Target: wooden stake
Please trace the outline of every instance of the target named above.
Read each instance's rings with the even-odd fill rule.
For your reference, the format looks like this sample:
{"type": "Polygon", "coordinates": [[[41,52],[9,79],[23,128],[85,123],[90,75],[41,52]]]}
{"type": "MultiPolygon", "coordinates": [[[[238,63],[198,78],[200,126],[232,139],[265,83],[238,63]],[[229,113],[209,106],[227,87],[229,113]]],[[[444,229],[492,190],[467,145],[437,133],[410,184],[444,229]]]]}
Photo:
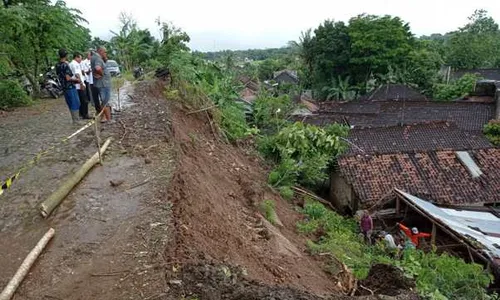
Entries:
{"type": "Polygon", "coordinates": [[[7,300],[11,299],[13,295],[36,260],[48,243],[55,233],[55,229],[50,228],[37,244],[26,257],[21,265],[15,274],[4,289],[0,295],[0,300],[7,300]]]}
{"type": "Polygon", "coordinates": [[[435,247],[436,237],[436,225],[434,222],[432,226],[431,239],[431,244],[434,248],[435,247]]]}
{"type": "MultiPolygon", "coordinates": [[[[92,167],[99,162],[99,152],[93,155],[90,159],[86,161],[84,165],[76,172],[54,192],[42,203],[40,207],[40,211],[43,217],[47,218],[51,213],[64,199],[74,187],[77,184],[81,181],[92,167]]],[[[108,138],[100,150],[101,153],[104,153],[111,142],[112,138],[108,138]]]]}
{"type": "Polygon", "coordinates": [[[99,162],[100,165],[102,165],[102,160],[100,146],[100,141],[98,128],[98,124],[97,117],[94,121],[95,127],[94,125],[95,130],[95,134],[96,140],[97,150],[99,162]]]}

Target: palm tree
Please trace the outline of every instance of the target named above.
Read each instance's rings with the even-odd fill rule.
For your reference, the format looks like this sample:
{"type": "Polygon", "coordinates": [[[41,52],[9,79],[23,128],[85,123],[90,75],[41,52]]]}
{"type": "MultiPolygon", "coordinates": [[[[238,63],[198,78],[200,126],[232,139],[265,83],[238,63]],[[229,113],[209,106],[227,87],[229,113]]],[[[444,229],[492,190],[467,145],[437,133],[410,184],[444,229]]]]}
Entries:
{"type": "Polygon", "coordinates": [[[327,100],[352,100],[355,98],[356,94],[352,88],[349,83],[350,79],[350,76],[348,76],[343,79],[338,75],[337,80],[333,79],[332,81],[332,85],[323,87],[323,92],[327,93],[327,100]]]}

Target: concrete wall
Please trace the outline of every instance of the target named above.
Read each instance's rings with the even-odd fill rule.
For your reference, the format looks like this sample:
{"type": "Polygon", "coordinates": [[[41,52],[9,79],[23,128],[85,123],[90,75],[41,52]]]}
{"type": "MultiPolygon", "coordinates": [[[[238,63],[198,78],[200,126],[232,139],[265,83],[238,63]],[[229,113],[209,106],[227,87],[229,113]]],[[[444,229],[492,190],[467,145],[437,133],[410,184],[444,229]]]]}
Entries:
{"type": "Polygon", "coordinates": [[[354,192],[351,185],[349,185],[345,179],[341,177],[339,173],[330,173],[330,200],[336,208],[337,207],[340,211],[349,211],[354,212],[358,209],[357,200],[354,192]]]}

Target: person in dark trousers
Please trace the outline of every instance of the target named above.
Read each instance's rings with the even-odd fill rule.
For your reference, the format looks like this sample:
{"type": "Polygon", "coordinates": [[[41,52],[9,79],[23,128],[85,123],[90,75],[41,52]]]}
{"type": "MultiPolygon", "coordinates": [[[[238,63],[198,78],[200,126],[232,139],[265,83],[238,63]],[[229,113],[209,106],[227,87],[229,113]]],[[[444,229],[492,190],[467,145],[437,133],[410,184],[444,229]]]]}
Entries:
{"type": "Polygon", "coordinates": [[[371,216],[370,215],[368,210],[364,210],[362,216],[360,220],[360,228],[365,240],[368,244],[372,244],[372,237],[371,237],[373,230],[374,226],[373,225],[373,220],[371,216]]]}
{"type": "Polygon", "coordinates": [[[76,77],[74,75],[67,61],[68,52],[64,49],[60,49],[58,54],[60,59],[56,66],[56,72],[61,83],[64,91],[64,95],[66,102],[71,114],[72,119],[74,124],[79,124],[79,113],[80,103],[77,90],[76,89],[75,84],[80,83],[80,80],[76,77]]]}
{"type": "Polygon", "coordinates": [[[82,55],[78,52],[74,52],[73,59],[69,65],[75,77],[79,79],[81,83],[74,84],[77,90],[80,102],[79,114],[82,119],[90,119],[88,112],[88,99],[86,93],[86,87],[84,83],[84,75],[81,67],[82,55]]]}
{"type": "Polygon", "coordinates": [[[93,54],[91,60],[91,64],[94,82],[94,86],[98,88],[101,101],[101,105],[103,110],[103,117],[101,122],[111,122],[111,108],[110,104],[111,90],[111,75],[109,71],[106,67],[105,62],[107,59],[107,53],[105,47],[99,47],[96,53],[93,54]]]}
{"type": "Polygon", "coordinates": [[[98,89],[94,86],[93,76],[91,66],[92,49],[87,54],[87,58],[83,61],[82,62],[82,70],[83,70],[85,74],[86,88],[87,97],[93,102],[96,113],[96,114],[100,113],[101,109],[99,94],[99,93],[98,89]]]}

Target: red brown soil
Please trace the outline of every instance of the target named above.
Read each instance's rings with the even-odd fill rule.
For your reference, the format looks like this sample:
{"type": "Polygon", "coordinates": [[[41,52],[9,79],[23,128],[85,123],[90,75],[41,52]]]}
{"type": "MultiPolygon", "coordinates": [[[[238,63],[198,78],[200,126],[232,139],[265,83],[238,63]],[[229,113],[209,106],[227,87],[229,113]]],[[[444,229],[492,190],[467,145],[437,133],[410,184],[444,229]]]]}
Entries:
{"type": "Polygon", "coordinates": [[[173,137],[178,144],[178,165],[169,189],[169,200],[174,203],[173,216],[175,223],[176,234],[172,246],[167,252],[173,263],[180,264],[191,261],[204,260],[230,263],[244,268],[248,274],[248,278],[271,284],[288,285],[320,295],[339,291],[338,281],[323,271],[322,263],[306,253],[306,240],[295,232],[296,224],[301,217],[294,209],[292,205],[281,198],[266,186],[267,172],[262,166],[262,161],[254,155],[234,146],[214,139],[205,113],[186,115],[182,110],[173,108],[172,113],[172,129],[173,137]],[[276,213],[284,226],[280,228],[270,225],[258,212],[258,204],[265,200],[274,200],[276,204],[276,213]]]}

